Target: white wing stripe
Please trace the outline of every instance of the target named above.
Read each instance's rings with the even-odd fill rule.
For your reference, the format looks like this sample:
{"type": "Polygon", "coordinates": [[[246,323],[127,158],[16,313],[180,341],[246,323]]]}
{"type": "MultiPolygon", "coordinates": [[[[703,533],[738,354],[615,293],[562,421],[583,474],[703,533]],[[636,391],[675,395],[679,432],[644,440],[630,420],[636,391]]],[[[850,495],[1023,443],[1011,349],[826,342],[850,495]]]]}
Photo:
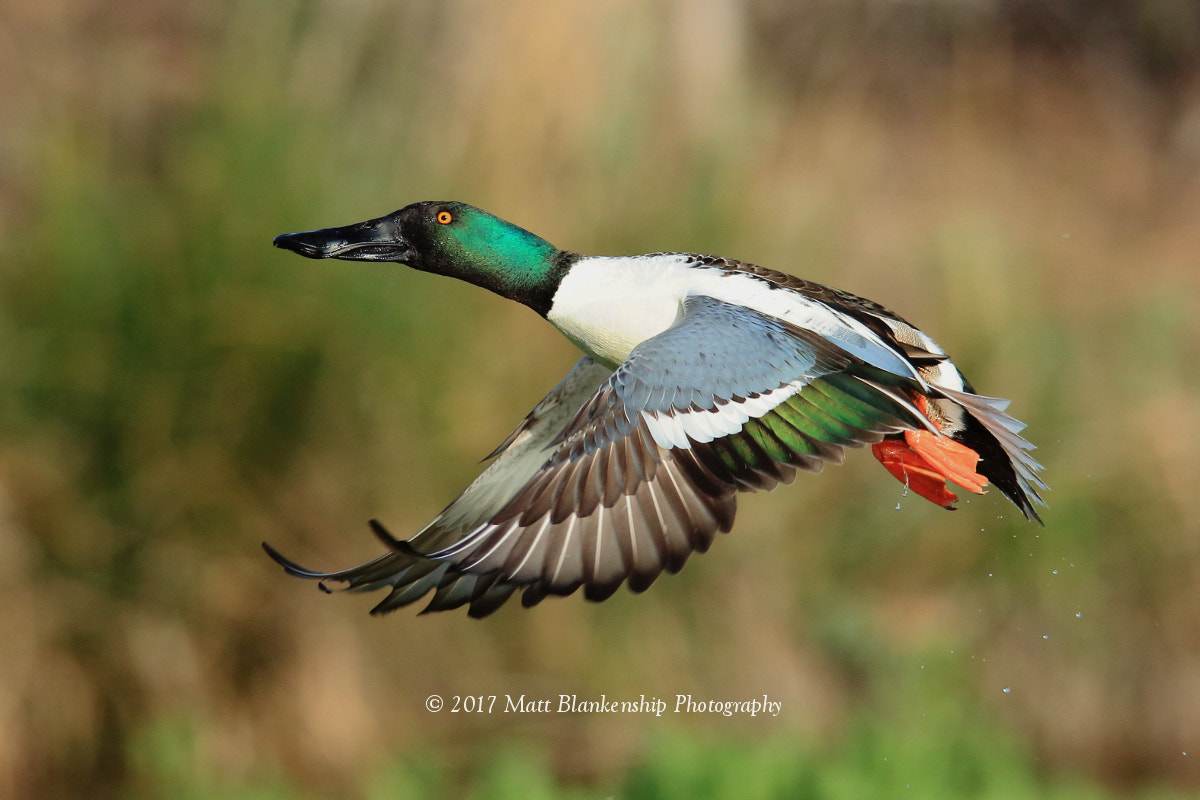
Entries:
{"type": "Polygon", "coordinates": [[[659,415],[643,411],[642,416],[652,437],[657,445],[664,449],[682,448],[686,449],[690,447],[685,430],[675,416],[669,414],[659,415]]]}
{"type": "Polygon", "coordinates": [[[690,448],[689,437],[692,441],[703,443],[738,433],[749,419],[762,417],[802,389],[805,382],[796,380],[775,389],[753,397],[732,401],[704,410],[687,409],[673,412],[640,412],[652,437],[657,445],[665,449],[678,448],[690,448]]]}
{"type": "Polygon", "coordinates": [[[533,540],[519,564],[507,572],[506,579],[511,579],[517,577],[521,572],[526,564],[537,549],[539,542],[550,526],[551,515],[548,513],[543,517],[543,521],[533,539],[533,540]]]}
{"type": "Polygon", "coordinates": [[[551,586],[556,586],[568,551],[570,548],[571,539],[578,519],[573,513],[568,519],[568,523],[566,531],[563,536],[560,553],[552,575],[550,579],[551,586]]]}
{"type": "Polygon", "coordinates": [[[662,511],[655,487],[654,481],[648,481],[646,484],[653,507],[661,529],[665,532],[668,526],[666,519],[662,511]]]}
{"type": "Polygon", "coordinates": [[[593,577],[600,574],[603,544],[605,538],[604,515],[605,507],[601,504],[596,507],[595,540],[595,553],[592,573],[593,577]]]}
{"type": "Polygon", "coordinates": [[[634,500],[632,495],[626,495],[624,498],[626,510],[630,548],[632,564],[636,567],[639,561],[637,530],[634,515],[634,500]]]}
{"type": "MultiPolygon", "coordinates": [[[[469,571],[477,567],[502,547],[512,535],[524,529],[514,523],[509,524],[508,530],[495,540],[491,547],[487,548],[483,554],[459,568],[463,571],[469,571]]],[[[494,531],[498,527],[493,525],[489,525],[481,533],[494,531]]]]}

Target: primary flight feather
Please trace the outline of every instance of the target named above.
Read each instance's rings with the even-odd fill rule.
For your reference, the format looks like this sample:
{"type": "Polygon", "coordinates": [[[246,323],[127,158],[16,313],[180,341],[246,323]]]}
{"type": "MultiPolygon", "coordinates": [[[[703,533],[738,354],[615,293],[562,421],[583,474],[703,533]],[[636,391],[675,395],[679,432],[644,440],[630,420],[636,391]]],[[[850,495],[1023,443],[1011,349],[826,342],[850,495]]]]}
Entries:
{"type": "Polygon", "coordinates": [[[482,474],[431,522],[406,541],[395,538],[377,521],[370,524],[389,552],[361,566],[338,572],[311,572],[263,546],[291,575],[345,583],[348,590],[390,590],[372,613],[388,612],[434,592],[425,612],[469,606],[470,616],[485,617],[518,591],[525,606],[582,588],[588,600],[604,600],[626,582],[634,592],[646,589],[662,571],[677,572],[693,551],[706,551],[716,533],[731,530],[738,491],[771,488],[843,458],[843,448],[868,445],[888,470],[917,494],[950,509],[957,499],[946,482],[979,494],[991,482],[1032,521],[1043,484],[1019,422],[1005,412],[1007,401],[978,395],[937,343],[891,311],[864,298],[737,260],[683,253],[600,258],[563,251],[525,230],[462,202],[419,202],[381,218],[349,226],[278,236],[275,245],[311,258],[395,262],[468,281],[531,307],[586,353],[501,445],[482,474]]]}

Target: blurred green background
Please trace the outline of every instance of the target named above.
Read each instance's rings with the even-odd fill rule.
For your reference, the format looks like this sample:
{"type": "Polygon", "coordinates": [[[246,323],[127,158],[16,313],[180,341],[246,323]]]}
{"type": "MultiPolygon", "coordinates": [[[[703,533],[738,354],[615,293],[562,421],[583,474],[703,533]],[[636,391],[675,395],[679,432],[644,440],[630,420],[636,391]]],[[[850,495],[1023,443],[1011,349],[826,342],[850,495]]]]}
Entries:
{"type": "Polygon", "coordinates": [[[1200,9],[1190,0],[753,0],[566,2],[251,0],[204,2],[16,0],[0,8],[0,797],[334,798],[1185,797],[1200,790],[1200,9]],[[402,536],[418,529],[468,482],[485,456],[577,358],[569,343],[529,311],[469,286],[393,266],[308,261],[270,247],[276,233],[357,222],[423,199],[456,199],[482,206],[569,249],[601,255],[683,249],[739,257],[863,294],[894,308],[942,341],[982,392],[1012,397],[1052,485],[1044,529],[1027,523],[994,492],[950,514],[909,495],[866,453],[769,496],[745,496],[734,533],[638,598],[623,591],[601,606],[570,598],[473,622],[462,614],[367,616],[371,597],[326,595],[283,574],[258,548],[263,539],[310,567],[350,567],[381,551],[363,523],[376,516],[402,536]],[[429,694],[736,700],[768,695],[783,704],[779,717],[428,713],[429,694]]]}

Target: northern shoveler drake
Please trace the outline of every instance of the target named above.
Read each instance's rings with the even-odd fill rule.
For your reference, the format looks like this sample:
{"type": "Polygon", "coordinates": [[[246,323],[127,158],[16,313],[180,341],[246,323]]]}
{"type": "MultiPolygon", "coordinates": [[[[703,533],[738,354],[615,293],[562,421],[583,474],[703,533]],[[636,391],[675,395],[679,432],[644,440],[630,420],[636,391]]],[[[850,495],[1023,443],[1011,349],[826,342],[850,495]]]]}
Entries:
{"type": "Polygon", "coordinates": [[[626,580],[633,592],[645,591],[662,571],[677,573],[693,551],[703,551],[733,524],[737,493],[791,483],[797,470],[815,471],[843,459],[843,448],[868,444],[888,471],[918,495],[949,509],[957,500],[947,482],[978,494],[991,482],[1032,521],[1043,484],[1019,422],[1005,412],[1007,401],[977,394],[935,340],[887,309],[861,297],[737,260],[682,252],[600,258],[565,251],[511,223],[462,202],[417,202],[387,216],[344,227],[280,235],[273,244],[310,258],[394,262],[463,280],[525,304],[549,321],[586,354],[492,454],[490,466],[431,522],[406,541],[397,539],[375,520],[369,524],[389,552],[356,568],[328,573],[303,569],[264,544],[266,552],[294,576],[345,583],[348,590],[391,589],[371,613],[388,612],[434,592],[425,612],[468,606],[470,616],[485,617],[519,590],[525,607],[582,588],[588,600],[605,600],[626,580]]]}

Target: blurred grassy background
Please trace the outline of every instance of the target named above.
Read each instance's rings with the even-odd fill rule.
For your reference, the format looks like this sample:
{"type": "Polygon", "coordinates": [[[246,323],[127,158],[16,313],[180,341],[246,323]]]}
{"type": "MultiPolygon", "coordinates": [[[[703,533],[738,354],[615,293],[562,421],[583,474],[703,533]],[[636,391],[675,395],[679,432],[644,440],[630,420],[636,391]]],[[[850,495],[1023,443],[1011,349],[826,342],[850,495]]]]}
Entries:
{"type": "Polygon", "coordinates": [[[17,2],[0,5],[0,650],[0,797],[127,797],[1170,797],[1200,790],[1200,314],[1200,12],[1191,0],[617,1],[602,3],[276,0],[17,2]],[[368,597],[327,597],[283,575],[258,549],[264,538],[311,567],[350,566],[378,553],[363,521],[378,516],[399,534],[416,530],[466,483],[485,455],[576,359],[569,344],[528,311],[465,285],[392,266],[310,262],[270,248],[273,234],[374,218],[420,198],[470,201],[578,252],[711,251],[783,269],[872,297],[914,320],[948,347],[982,392],[1012,397],[1053,485],[1045,529],[1027,524],[993,492],[950,514],[909,496],[867,454],[770,496],[745,497],[735,533],[639,598],[623,592],[600,607],[572,598],[473,622],[463,615],[367,617],[368,597]],[[422,702],[429,693],[738,699],[767,694],[784,704],[779,718],[429,714],[422,702]]]}

